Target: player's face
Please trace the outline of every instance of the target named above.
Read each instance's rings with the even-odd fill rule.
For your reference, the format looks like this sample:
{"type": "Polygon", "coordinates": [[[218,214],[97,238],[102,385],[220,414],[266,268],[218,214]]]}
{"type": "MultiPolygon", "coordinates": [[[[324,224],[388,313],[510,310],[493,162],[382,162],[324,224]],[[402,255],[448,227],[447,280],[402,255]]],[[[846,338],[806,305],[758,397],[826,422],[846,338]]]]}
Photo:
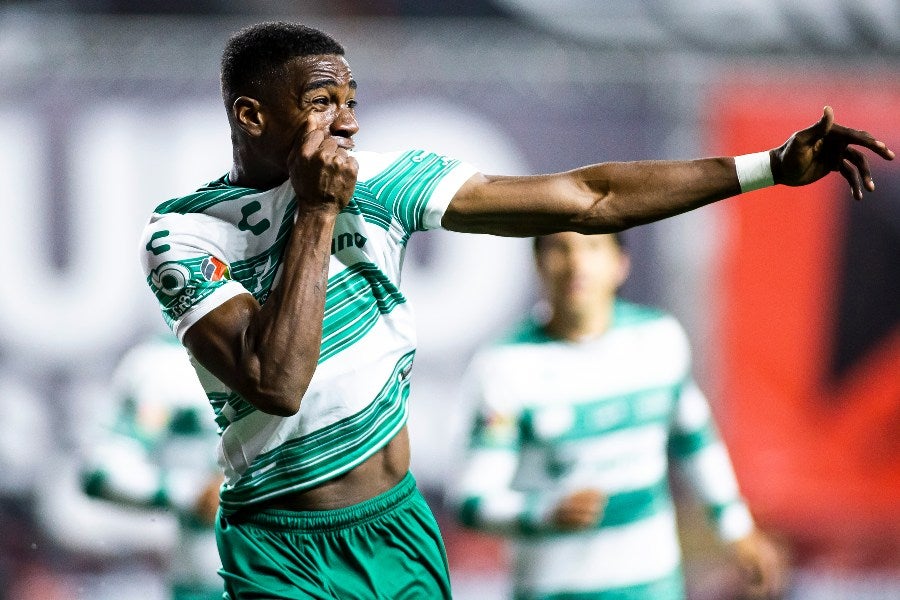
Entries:
{"type": "Polygon", "coordinates": [[[583,312],[593,310],[604,310],[602,300],[608,300],[615,294],[627,276],[629,263],[628,258],[612,235],[589,235],[567,232],[548,236],[542,239],[536,261],[538,273],[545,287],[548,301],[558,310],[583,312]]]}
{"type": "Polygon", "coordinates": [[[334,55],[315,55],[296,58],[287,64],[287,76],[284,82],[275,88],[273,96],[265,107],[269,121],[267,127],[270,142],[277,153],[286,158],[291,149],[300,141],[307,130],[307,123],[311,121],[318,128],[325,129],[337,140],[340,147],[350,150],[354,145],[352,137],[359,129],[355,114],[357,86],[345,57],[334,55]]]}

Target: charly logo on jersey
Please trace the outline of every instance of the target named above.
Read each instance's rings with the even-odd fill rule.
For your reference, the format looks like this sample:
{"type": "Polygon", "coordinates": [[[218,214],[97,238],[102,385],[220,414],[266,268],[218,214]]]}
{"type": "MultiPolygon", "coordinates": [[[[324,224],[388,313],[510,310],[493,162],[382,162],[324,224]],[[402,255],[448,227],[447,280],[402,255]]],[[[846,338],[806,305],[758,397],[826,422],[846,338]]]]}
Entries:
{"type": "Polygon", "coordinates": [[[262,205],[259,201],[254,200],[241,208],[242,219],[237,224],[239,230],[244,231],[249,231],[254,235],[258,236],[270,228],[271,222],[267,218],[262,218],[251,224],[249,218],[262,210],[262,205]]]}
{"type": "Polygon", "coordinates": [[[231,275],[229,265],[223,261],[213,256],[210,256],[203,259],[200,268],[201,273],[206,280],[213,282],[231,279],[231,275]]]}
{"type": "Polygon", "coordinates": [[[185,266],[177,262],[169,261],[162,264],[151,272],[151,281],[154,287],[164,294],[172,297],[176,296],[183,291],[191,277],[190,270],[185,266]]]}
{"type": "Polygon", "coordinates": [[[156,256],[168,251],[172,248],[169,244],[164,244],[154,245],[154,242],[162,238],[166,237],[170,234],[170,230],[161,230],[153,233],[145,247],[147,251],[152,252],[156,256]]]}

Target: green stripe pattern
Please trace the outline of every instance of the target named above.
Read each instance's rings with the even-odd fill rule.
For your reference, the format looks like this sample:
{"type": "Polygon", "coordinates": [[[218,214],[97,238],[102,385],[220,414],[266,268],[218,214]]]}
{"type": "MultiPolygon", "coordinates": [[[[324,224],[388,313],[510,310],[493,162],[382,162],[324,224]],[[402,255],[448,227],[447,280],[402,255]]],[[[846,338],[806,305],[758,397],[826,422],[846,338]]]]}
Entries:
{"type": "Polygon", "coordinates": [[[375,325],[381,317],[390,313],[399,305],[407,302],[399,290],[376,265],[369,263],[359,263],[349,267],[329,280],[326,297],[323,328],[323,337],[319,361],[321,363],[362,339],[375,325]]]}
{"type": "Polygon", "coordinates": [[[618,431],[651,425],[665,425],[670,418],[672,409],[676,400],[671,387],[637,391],[632,393],[596,399],[571,406],[572,421],[569,427],[549,438],[540,433],[538,425],[543,408],[528,408],[521,412],[520,431],[522,443],[556,443],[590,439],[618,431]]]}
{"type": "Polygon", "coordinates": [[[398,430],[406,420],[410,380],[405,376],[412,364],[414,352],[410,352],[399,360],[389,378],[372,402],[363,410],[315,432],[289,440],[273,450],[258,455],[234,488],[223,490],[221,500],[223,511],[232,511],[249,502],[279,491],[303,489],[348,470],[360,462],[373,450],[367,442],[372,439],[390,439],[390,433],[398,430]]]}
{"type": "Polygon", "coordinates": [[[213,206],[222,202],[236,199],[251,194],[258,194],[259,190],[228,185],[223,177],[210,183],[191,194],[170,200],[159,205],[154,212],[158,214],[167,214],[174,213],[183,214],[204,212],[213,206]]]}
{"type": "MultiPolygon", "coordinates": [[[[407,374],[413,360],[412,341],[405,335],[409,311],[395,310],[407,303],[396,282],[391,280],[402,259],[403,248],[412,233],[426,228],[427,204],[445,176],[459,166],[460,162],[420,150],[393,155],[391,163],[369,179],[358,181],[352,198],[340,215],[332,244],[332,260],[326,292],[320,366],[373,335],[372,344],[381,343],[372,359],[384,373],[392,367],[393,357],[403,355],[387,382],[361,382],[360,390],[382,389],[376,398],[336,398],[332,420],[311,434],[303,426],[309,422],[301,416],[284,422],[277,435],[286,442],[271,451],[251,458],[251,465],[222,496],[222,509],[229,510],[289,490],[303,489],[346,471],[378,448],[405,423],[408,391],[407,374]],[[343,236],[352,236],[355,246],[343,246],[343,236]],[[349,406],[362,408],[349,415],[349,406]]],[[[162,203],[155,210],[156,216],[201,213],[215,219],[207,240],[204,227],[193,229],[191,220],[171,219],[171,233],[161,224],[147,243],[146,250],[153,253],[151,264],[158,265],[147,278],[162,305],[165,319],[171,328],[187,311],[227,282],[205,280],[200,266],[207,257],[198,248],[227,248],[229,255],[216,257],[227,261],[231,277],[263,304],[267,301],[293,228],[296,204],[288,184],[266,191],[232,186],[225,175],[188,195],[162,203]]],[[[255,437],[259,422],[267,418],[235,392],[208,384],[206,389],[219,431],[237,455],[266,444],[264,439],[239,439],[244,435],[255,437]]],[[[333,392],[330,379],[316,377],[306,394],[327,399],[333,392]]],[[[382,166],[385,157],[372,156],[371,160],[382,166]]],[[[272,428],[259,427],[258,431],[271,432],[272,428]]],[[[327,372],[327,365],[317,373],[327,372]]]]}
{"type": "Polygon", "coordinates": [[[365,182],[365,187],[381,206],[391,207],[391,216],[398,220],[407,234],[424,229],[424,215],[427,202],[445,174],[457,166],[460,162],[432,153],[417,150],[404,153],[389,167],[374,177],[365,182]]]}

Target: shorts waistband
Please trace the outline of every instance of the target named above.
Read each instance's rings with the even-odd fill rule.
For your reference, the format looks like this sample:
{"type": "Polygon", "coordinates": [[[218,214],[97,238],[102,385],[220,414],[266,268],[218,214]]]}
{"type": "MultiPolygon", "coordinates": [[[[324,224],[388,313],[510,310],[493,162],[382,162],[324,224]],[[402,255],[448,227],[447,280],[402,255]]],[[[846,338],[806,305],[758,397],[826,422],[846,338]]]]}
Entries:
{"type": "Polygon", "coordinates": [[[392,488],[366,501],[340,509],[307,511],[293,511],[281,509],[264,509],[257,511],[243,511],[224,517],[226,521],[249,523],[272,529],[284,529],[299,533],[306,532],[321,532],[325,530],[336,530],[358,525],[362,522],[384,515],[399,506],[412,496],[416,490],[416,481],[409,471],[403,479],[392,488]]]}

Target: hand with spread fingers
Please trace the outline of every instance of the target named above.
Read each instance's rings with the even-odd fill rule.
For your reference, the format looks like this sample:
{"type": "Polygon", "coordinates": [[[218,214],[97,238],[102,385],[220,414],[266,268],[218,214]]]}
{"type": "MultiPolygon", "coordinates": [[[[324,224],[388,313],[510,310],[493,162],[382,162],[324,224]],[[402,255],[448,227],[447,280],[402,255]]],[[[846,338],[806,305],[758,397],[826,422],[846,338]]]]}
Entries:
{"type": "Polygon", "coordinates": [[[834,112],[830,106],[825,106],[821,120],[813,125],[795,133],[781,146],[770,153],[774,182],[790,186],[800,186],[815,182],[831,172],[837,171],[849,182],[853,198],[862,200],[864,191],[872,192],[875,188],[867,158],[860,148],[868,149],[886,160],[893,160],[896,154],[883,142],[876,139],[869,133],[840,125],[834,122],[834,112]]]}

